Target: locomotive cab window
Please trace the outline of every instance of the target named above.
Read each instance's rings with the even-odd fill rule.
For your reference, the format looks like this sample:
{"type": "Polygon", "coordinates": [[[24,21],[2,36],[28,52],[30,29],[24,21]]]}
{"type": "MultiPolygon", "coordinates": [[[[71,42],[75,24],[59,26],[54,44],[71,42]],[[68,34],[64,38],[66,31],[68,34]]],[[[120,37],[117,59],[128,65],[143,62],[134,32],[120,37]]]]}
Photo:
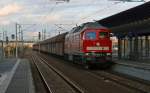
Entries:
{"type": "Polygon", "coordinates": [[[96,39],[96,32],[86,32],[85,35],[85,39],[88,40],[92,40],[96,39]]]}
{"type": "Polygon", "coordinates": [[[100,32],[99,34],[99,38],[108,38],[108,32],[100,32]]]}

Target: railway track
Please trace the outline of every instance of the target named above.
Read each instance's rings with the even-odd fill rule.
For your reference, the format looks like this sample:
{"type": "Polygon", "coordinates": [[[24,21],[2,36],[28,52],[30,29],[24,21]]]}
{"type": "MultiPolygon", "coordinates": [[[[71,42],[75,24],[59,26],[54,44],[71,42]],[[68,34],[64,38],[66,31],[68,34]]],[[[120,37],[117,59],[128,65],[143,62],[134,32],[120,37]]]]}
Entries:
{"type": "MultiPolygon", "coordinates": [[[[128,88],[132,90],[133,90],[137,91],[134,93],[149,93],[150,89],[149,86],[142,84],[138,83],[140,82],[133,81],[123,77],[119,76],[115,74],[110,73],[106,71],[101,71],[103,70],[99,71],[95,71],[94,69],[94,71],[88,70],[90,71],[85,70],[87,71],[83,70],[91,76],[93,76],[93,78],[97,78],[97,79],[105,81],[107,83],[111,82],[112,83],[116,84],[118,87],[118,85],[128,88]]],[[[43,60],[48,61],[48,58],[44,56],[40,55],[43,60]]]]}
{"type": "Polygon", "coordinates": [[[32,55],[32,58],[35,65],[42,79],[42,81],[43,81],[47,91],[47,93],[84,93],[84,91],[69,79],[58,70],[49,64],[43,59],[42,58],[35,55],[32,55]],[[55,85],[57,86],[54,86],[54,83],[52,84],[51,85],[52,81],[50,81],[50,78],[52,78],[52,74],[51,77],[49,75],[51,74],[48,72],[52,72],[53,75],[53,73],[55,74],[52,80],[54,80],[56,84],[55,85]],[[46,71],[47,70],[42,71],[44,68],[40,66],[42,66],[42,65],[48,68],[46,68],[48,70],[46,71]],[[45,75],[44,74],[44,73],[48,75],[47,76],[45,75]],[[56,79],[58,80],[60,81],[56,81],[56,79]],[[58,89],[55,88],[57,87],[58,89]]]}
{"type": "Polygon", "coordinates": [[[102,79],[106,82],[113,82],[117,84],[119,84],[126,87],[133,89],[134,89],[141,92],[142,93],[150,93],[150,86],[144,83],[142,83],[138,81],[136,80],[138,79],[132,80],[125,78],[124,77],[119,75],[113,74],[111,72],[107,71],[89,71],[88,73],[94,76],[95,78],[102,79]]]}
{"type": "Polygon", "coordinates": [[[48,84],[45,79],[43,75],[35,61],[36,61],[35,57],[33,56],[32,55],[32,60],[40,76],[43,83],[44,83],[44,87],[45,87],[47,93],[53,93],[51,89],[48,85],[48,84]]]}

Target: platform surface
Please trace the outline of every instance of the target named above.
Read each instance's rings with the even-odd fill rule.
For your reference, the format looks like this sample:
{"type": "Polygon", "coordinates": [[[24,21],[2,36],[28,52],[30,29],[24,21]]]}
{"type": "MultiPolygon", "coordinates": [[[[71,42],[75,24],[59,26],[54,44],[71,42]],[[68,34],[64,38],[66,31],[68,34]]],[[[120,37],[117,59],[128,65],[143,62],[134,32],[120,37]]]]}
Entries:
{"type": "Polygon", "coordinates": [[[150,70],[150,59],[148,60],[149,59],[145,60],[134,61],[130,60],[121,60],[115,59],[114,61],[115,63],[125,65],[134,67],[143,69],[150,70]]]}
{"type": "Polygon", "coordinates": [[[1,73],[0,82],[0,93],[34,93],[34,87],[32,77],[30,66],[28,60],[24,59],[8,59],[10,60],[5,60],[5,62],[0,63],[0,75],[1,73]]]}
{"type": "Polygon", "coordinates": [[[141,60],[137,61],[125,60],[117,60],[113,61],[116,63],[112,68],[112,70],[120,73],[128,75],[134,77],[141,79],[145,81],[146,81],[150,82],[150,77],[149,79],[150,75],[150,60],[146,60],[140,61],[141,60]]]}

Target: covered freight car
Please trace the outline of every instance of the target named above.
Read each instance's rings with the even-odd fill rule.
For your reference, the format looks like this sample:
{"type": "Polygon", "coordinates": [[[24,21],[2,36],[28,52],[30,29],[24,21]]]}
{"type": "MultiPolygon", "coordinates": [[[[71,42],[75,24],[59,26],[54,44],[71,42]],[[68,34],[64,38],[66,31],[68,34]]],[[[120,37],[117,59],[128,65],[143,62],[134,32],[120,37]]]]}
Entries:
{"type": "Polygon", "coordinates": [[[66,33],[60,34],[56,36],[51,38],[37,43],[33,45],[33,49],[36,50],[38,50],[42,52],[49,53],[61,56],[65,55],[64,54],[64,47],[65,37],[67,33],[66,31],[66,33]]]}

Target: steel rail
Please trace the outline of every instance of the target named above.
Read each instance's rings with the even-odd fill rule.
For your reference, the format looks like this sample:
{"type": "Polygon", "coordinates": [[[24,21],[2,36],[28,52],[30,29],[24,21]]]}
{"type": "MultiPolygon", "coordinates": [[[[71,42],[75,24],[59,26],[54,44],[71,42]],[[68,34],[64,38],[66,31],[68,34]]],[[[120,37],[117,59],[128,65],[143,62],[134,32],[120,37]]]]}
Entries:
{"type": "Polygon", "coordinates": [[[79,87],[77,86],[79,85],[77,85],[66,76],[61,72],[53,66],[47,63],[47,61],[45,60],[40,56],[37,57],[40,58],[44,63],[48,65],[49,69],[50,68],[58,75],[69,85],[78,93],[85,93],[85,91],[79,87]]]}
{"type": "Polygon", "coordinates": [[[36,64],[35,60],[36,62],[35,56],[32,55],[32,59],[34,64],[35,64],[35,68],[36,67],[39,74],[44,84],[45,88],[46,88],[48,93],[53,93],[55,92],[52,92],[52,91],[47,82],[46,81],[46,80],[43,75],[39,68],[40,67],[36,64]]]}

